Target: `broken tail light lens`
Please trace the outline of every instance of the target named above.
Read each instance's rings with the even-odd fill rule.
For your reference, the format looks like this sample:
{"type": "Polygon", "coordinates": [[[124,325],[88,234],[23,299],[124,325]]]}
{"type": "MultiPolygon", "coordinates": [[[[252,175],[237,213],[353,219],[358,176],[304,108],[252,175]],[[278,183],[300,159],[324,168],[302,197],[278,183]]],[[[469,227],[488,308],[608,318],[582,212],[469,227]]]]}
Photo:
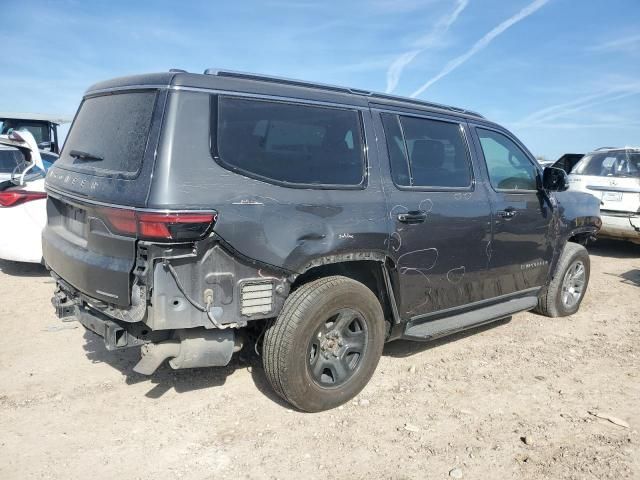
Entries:
{"type": "Polygon", "coordinates": [[[30,201],[47,198],[47,194],[44,192],[35,192],[16,190],[12,190],[8,191],[4,191],[0,192],[0,207],[11,207],[16,206],[30,201]]]}
{"type": "Polygon", "coordinates": [[[171,241],[193,241],[203,238],[210,230],[217,218],[217,214],[213,212],[150,212],[109,208],[102,208],[99,213],[107,221],[113,232],[146,240],[171,241]]]}

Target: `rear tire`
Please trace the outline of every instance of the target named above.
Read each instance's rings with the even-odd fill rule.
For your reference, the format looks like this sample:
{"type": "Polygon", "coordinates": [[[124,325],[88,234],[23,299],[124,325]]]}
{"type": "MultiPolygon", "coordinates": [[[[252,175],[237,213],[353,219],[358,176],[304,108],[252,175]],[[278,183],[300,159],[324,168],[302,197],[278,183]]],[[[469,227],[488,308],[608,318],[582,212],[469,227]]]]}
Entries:
{"type": "Polygon", "coordinates": [[[357,281],[342,276],[331,276],[311,282],[300,287],[288,298],[278,318],[266,331],[263,346],[263,363],[267,378],[277,394],[300,410],[314,412],[330,409],[339,406],[356,396],[368,382],[375,370],[381,355],[385,338],[384,316],[380,303],[371,290],[357,281]]]}
{"type": "Polygon", "coordinates": [[[590,260],[588,252],[585,247],[576,243],[568,242],[565,247],[558,262],[554,276],[550,283],[543,290],[539,296],[538,305],[534,311],[552,318],[571,315],[577,312],[588,287],[590,272],[590,260]]]}

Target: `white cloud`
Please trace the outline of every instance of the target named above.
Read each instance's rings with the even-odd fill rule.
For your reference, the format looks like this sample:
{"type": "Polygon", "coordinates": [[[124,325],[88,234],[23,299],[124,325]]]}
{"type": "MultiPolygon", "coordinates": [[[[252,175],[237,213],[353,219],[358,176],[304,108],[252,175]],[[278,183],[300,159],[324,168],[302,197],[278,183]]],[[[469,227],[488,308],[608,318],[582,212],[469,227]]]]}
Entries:
{"type": "Polygon", "coordinates": [[[410,96],[415,97],[421,94],[427,89],[435,83],[459,67],[476,54],[488,46],[493,40],[515,24],[526,18],[547,4],[550,0],[535,0],[513,16],[496,26],[479,40],[465,53],[447,63],[440,73],[426,82],[410,96]]]}
{"type": "Polygon", "coordinates": [[[416,56],[428,48],[434,47],[442,38],[454,23],[462,12],[468,6],[468,0],[456,0],[455,8],[452,12],[440,18],[431,31],[417,42],[418,48],[406,52],[397,57],[389,66],[387,70],[387,83],[386,92],[389,93],[393,92],[399,83],[404,68],[414,60],[416,56]]]}
{"type": "Polygon", "coordinates": [[[514,124],[517,127],[523,127],[540,126],[548,124],[553,120],[565,117],[575,118],[574,114],[581,111],[603,104],[640,94],[640,82],[623,84],[591,94],[580,97],[571,101],[549,106],[534,112],[514,124]]]}
{"type": "Polygon", "coordinates": [[[637,52],[640,47],[640,34],[615,39],[592,47],[588,50],[596,52],[605,52],[624,51],[637,52]]]}

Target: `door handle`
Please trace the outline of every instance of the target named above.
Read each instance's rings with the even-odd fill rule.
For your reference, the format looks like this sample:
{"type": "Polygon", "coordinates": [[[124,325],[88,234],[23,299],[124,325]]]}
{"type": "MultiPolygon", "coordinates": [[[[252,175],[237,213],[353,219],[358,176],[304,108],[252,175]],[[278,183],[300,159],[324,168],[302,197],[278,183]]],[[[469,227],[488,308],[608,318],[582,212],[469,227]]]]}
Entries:
{"type": "Polygon", "coordinates": [[[398,214],[397,218],[399,222],[410,224],[421,223],[425,221],[427,217],[427,213],[424,211],[408,211],[410,212],[398,214]]]}
{"type": "Polygon", "coordinates": [[[508,207],[505,209],[497,212],[497,216],[508,219],[515,217],[517,213],[517,210],[513,207],[508,207]]]}

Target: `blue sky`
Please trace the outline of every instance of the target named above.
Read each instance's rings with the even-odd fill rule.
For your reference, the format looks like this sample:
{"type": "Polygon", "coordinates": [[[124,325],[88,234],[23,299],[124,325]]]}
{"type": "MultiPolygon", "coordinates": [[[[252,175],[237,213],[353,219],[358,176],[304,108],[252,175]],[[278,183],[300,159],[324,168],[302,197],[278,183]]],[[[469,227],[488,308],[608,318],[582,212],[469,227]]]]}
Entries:
{"type": "Polygon", "coordinates": [[[0,111],[30,111],[73,114],[86,87],[99,80],[122,75],[179,68],[200,72],[211,67],[266,73],[406,95],[476,110],[511,129],[535,154],[555,158],[566,152],[584,152],[600,146],[640,145],[640,0],[405,0],[336,1],[280,0],[255,2],[83,1],[69,0],[56,2],[0,0],[0,43],[4,46],[0,64],[0,111]]]}

